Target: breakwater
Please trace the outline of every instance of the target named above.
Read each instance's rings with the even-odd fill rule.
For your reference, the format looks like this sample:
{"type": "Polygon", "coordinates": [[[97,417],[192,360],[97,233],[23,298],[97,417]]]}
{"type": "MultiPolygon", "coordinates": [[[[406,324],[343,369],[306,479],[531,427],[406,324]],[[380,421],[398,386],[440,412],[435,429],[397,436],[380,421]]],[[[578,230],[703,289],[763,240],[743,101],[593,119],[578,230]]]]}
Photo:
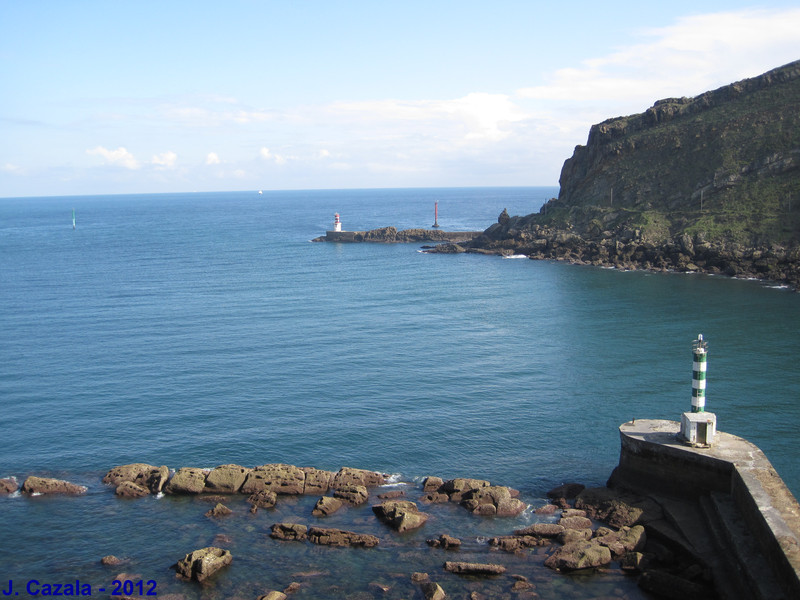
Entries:
{"type": "Polygon", "coordinates": [[[313,242],[342,242],[346,243],[361,242],[392,243],[440,242],[455,243],[469,241],[481,235],[483,231],[446,231],[435,229],[412,228],[398,231],[396,227],[389,226],[366,231],[327,231],[326,235],[312,239],[313,242]]]}
{"type": "Polygon", "coordinates": [[[660,522],[654,522],[648,531],[681,546],[696,556],[713,570],[716,587],[723,598],[770,600],[800,598],[800,506],[761,450],[753,444],[739,437],[718,431],[712,448],[702,449],[689,447],[678,440],[679,423],[665,420],[636,420],[620,425],[621,448],[619,464],[608,485],[636,490],[654,498],[668,517],[660,522]]]}

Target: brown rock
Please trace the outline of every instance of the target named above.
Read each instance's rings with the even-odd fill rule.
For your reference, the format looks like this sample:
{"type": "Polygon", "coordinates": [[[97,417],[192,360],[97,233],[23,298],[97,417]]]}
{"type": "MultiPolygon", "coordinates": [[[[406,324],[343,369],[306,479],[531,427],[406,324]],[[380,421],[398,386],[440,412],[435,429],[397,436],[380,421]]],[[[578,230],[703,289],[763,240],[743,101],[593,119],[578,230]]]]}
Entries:
{"type": "Polygon", "coordinates": [[[558,541],[565,545],[573,542],[591,540],[593,535],[592,529],[586,529],[565,529],[563,533],[558,536],[558,541]]]}
{"type": "Polygon", "coordinates": [[[541,507],[537,508],[534,512],[539,515],[552,515],[556,513],[560,508],[554,504],[548,504],[541,507]]]}
{"type": "Polygon", "coordinates": [[[204,514],[204,516],[209,517],[221,517],[230,515],[233,511],[229,508],[221,503],[217,503],[213,509],[211,509],[204,514]]]}
{"type": "Polygon", "coordinates": [[[443,564],[446,571],[458,574],[488,576],[503,574],[507,570],[504,566],[497,564],[458,562],[447,561],[443,564]]]}
{"type": "Polygon", "coordinates": [[[377,495],[377,498],[383,500],[387,500],[399,498],[405,496],[405,490],[393,490],[388,492],[377,495]]]}
{"type": "Polygon", "coordinates": [[[252,494],[248,497],[248,501],[251,505],[251,512],[255,512],[259,508],[273,508],[277,502],[277,496],[276,492],[268,490],[262,490],[252,494]]]}
{"type": "Polygon", "coordinates": [[[645,528],[639,524],[632,527],[624,527],[620,529],[619,541],[623,546],[626,552],[639,552],[643,550],[647,542],[647,538],[645,528]]]}
{"type": "Polygon", "coordinates": [[[272,525],[270,535],[273,539],[286,540],[291,540],[301,541],[307,539],[308,528],[304,525],[296,523],[277,523],[272,525]]]}
{"type": "Polygon", "coordinates": [[[0,494],[9,494],[17,491],[18,487],[17,481],[13,478],[5,478],[0,480],[0,494]]]}
{"type": "Polygon", "coordinates": [[[266,593],[265,595],[259,596],[257,600],[286,600],[287,596],[286,594],[278,591],[273,590],[266,593]]]}
{"type": "Polygon", "coordinates": [[[108,566],[115,566],[120,564],[123,561],[117,557],[113,555],[107,555],[101,558],[101,564],[108,566]]]}
{"type": "Polygon", "coordinates": [[[442,479],[438,477],[434,477],[428,476],[423,481],[423,492],[436,492],[444,483],[442,479]]]}
{"type": "Polygon", "coordinates": [[[242,487],[249,473],[252,469],[233,464],[227,464],[216,467],[209,472],[206,478],[204,491],[208,493],[214,493],[229,494],[238,493],[242,487]]]}
{"type": "Polygon", "coordinates": [[[77,495],[84,494],[88,489],[84,486],[77,485],[63,480],[30,476],[23,482],[22,492],[30,494],[54,494],[77,495]]]}
{"type": "Polygon", "coordinates": [[[334,476],[331,484],[331,488],[338,489],[345,486],[355,485],[367,487],[373,487],[381,485],[385,483],[385,478],[381,473],[348,467],[342,467],[334,476]]]}
{"type": "Polygon", "coordinates": [[[429,492],[420,497],[420,501],[426,504],[437,503],[444,503],[449,502],[449,497],[447,494],[435,492],[429,492]]]}
{"type": "Polygon", "coordinates": [[[366,487],[362,485],[343,485],[334,490],[334,497],[345,501],[355,506],[363,504],[368,501],[369,493],[366,487]]]}
{"type": "Polygon", "coordinates": [[[172,494],[198,494],[204,491],[208,471],[202,469],[189,467],[182,467],[174,474],[165,487],[166,492],[172,494]]]}
{"type": "Polygon", "coordinates": [[[308,536],[310,541],[316,544],[337,546],[341,547],[346,546],[371,547],[377,546],[380,540],[376,537],[371,535],[330,528],[312,527],[308,531],[308,536]]]}
{"type": "Polygon", "coordinates": [[[305,481],[303,493],[307,495],[324,494],[330,489],[330,485],[335,474],[329,471],[321,470],[311,467],[303,467],[302,469],[305,473],[305,481]]]}
{"type": "Polygon", "coordinates": [[[442,534],[438,539],[429,539],[425,542],[430,546],[450,550],[458,550],[462,544],[461,540],[446,534],[442,534]]]}
{"type": "Polygon", "coordinates": [[[288,495],[298,495],[304,493],[306,472],[295,465],[279,464],[269,464],[256,467],[248,472],[245,480],[241,487],[241,493],[248,494],[266,490],[288,495]]]}
{"type": "Polygon", "coordinates": [[[430,581],[420,583],[420,587],[425,600],[444,600],[447,596],[442,587],[438,583],[430,581]]]}
{"type": "Polygon", "coordinates": [[[512,495],[511,489],[503,486],[487,486],[470,490],[462,494],[461,505],[474,514],[490,516],[515,516],[524,511],[526,505],[512,495]]]}
{"type": "Polygon", "coordinates": [[[372,507],[373,511],[378,518],[394,529],[399,532],[403,532],[420,527],[428,520],[429,516],[419,511],[416,504],[410,501],[403,501],[391,500],[372,507]]]}
{"type": "Polygon", "coordinates": [[[591,541],[577,541],[569,543],[558,549],[549,557],[545,560],[545,566],[557,570],[567,571],[598,567],[609,564],[612,558],[609,548],[600,545],[591,541]]]}
{"type": "Polygon", "coordinates": [[[454,502],[460,502],[466,493],[477,489],[490,486],[490,481],[462,478],[457,478],[445,481],[437,492],[448,494],[450,500],[454,502]]]}
{"type": "Polygon", "coordinates": [[[232,558],[230,551],[214,547],[208,547],[190,552],[174,566],[178,574],[185,579],[193,579],[199,582],[206,580],[219,570],[231,564],[232,558]]]}
{"type": "Polygon", "coordinates": [[[321,517],[328,516],[334,513],[343,506],[343,500],[329,496],[323,496],[316,503],[312,512],[312,516],[321,517]]]}
{"type": "Polygon", "coordinates": [[[291,594],[298,591],[302,586],[300,583],[296,582],[292,582],[284,589],[284,593],[287,594],[291,594]]]}
{"type": "Polygon", "coordinates": [[[563,517],[559,520],[558,525],[560,525],[566,529],[586,529],[591,528],[592,524],[591,520],[585,517],[577,516],[572,516],[568,517],[563,517]]]}
{"type": "Polygon", "coordinates": [[[562,525],[551,523],[535,523],[525,528],[514,531],[514,535],[531,535],[550,538],[556,537],[563,533],[565,529],[562,525]]]}
{"type": "Polygon", "coordinates": [[[115,494],[120,497],[129,498],[138,498],[150,495],[150,490],[145,487],[129,481],[124,481],[118,485],[115,491],[115,494]]]}
{"type": "Polygon", "coordinates": [[[529,535],[521,536],[513,535],[515,536],[497,536],[489,539],[490,546],[499,548],[507,552],[516,552],[526,548],[541,546],[549,543],[543,538],[529,535]]]}
{"type": "Polygon", "coordinates": [[[591,518],[604,521],[614,527],[632,526],[642,518],[644,512],[642,508],[631,504],[632,498],[627,494],[604,487],[588,488],[582,491],[576,499],[575,504],[576,508],[584,509],[591,518]]]}
{"type": "Polygon", "coordinates": [[[169,470],[167,466],[156,466],[143,463],[132,463],[134,464],[123,465],[112,468],[103,478],[103,483],[119,486],[122,482],[131,482],[148,489],[150,493],[157,494],[161,492],[169,477],[169,470]]]}

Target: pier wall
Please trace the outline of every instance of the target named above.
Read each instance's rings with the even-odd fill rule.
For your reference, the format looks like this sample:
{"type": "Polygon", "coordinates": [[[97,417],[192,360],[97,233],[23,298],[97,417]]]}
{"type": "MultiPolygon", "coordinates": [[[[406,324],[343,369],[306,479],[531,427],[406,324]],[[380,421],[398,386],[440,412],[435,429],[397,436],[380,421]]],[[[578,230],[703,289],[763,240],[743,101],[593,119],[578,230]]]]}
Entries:
{"type": "Polygon", "coordinates": [[[444,231],[437,229],[410,229],[398,231],[395,227],[387,227],[368,231],[327,231],[325,235],[311,241],[317,241],[351,243],[364,242],[387,243],[441,242],[447,242],[454,243],[472,240],[482,234],[482,231],[444,231]]]}
{"type": "Polygon", "coordinates": [[[689,447],[676,439],[681,427],[678,422],[662,420],[637,420],[620,425],[621,449],[619,466],[613,476],[615,483],[635,489],[696,498],[712,492],[722,492],[730,495],[750,534],[769,563],[787,598],[800,598],[800,505],[760,449],[744,439],[718,431],[713,446],[705,449],[689,447]]]}

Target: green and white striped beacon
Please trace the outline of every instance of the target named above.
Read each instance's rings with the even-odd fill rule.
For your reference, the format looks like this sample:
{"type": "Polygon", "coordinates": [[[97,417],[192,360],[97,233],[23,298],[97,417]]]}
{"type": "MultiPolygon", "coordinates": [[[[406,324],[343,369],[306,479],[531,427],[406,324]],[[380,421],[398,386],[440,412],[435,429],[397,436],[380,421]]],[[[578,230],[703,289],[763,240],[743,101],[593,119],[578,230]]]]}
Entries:
{"type": "Polygon", "coordinates": [[[699,334],[697,339],[693,343],[693,371],[692,394],[692,413],[705,412],[705,397],[706,383],[707,361],[708,351],[707,342],[703,340],[703,335],[699,334]]]}

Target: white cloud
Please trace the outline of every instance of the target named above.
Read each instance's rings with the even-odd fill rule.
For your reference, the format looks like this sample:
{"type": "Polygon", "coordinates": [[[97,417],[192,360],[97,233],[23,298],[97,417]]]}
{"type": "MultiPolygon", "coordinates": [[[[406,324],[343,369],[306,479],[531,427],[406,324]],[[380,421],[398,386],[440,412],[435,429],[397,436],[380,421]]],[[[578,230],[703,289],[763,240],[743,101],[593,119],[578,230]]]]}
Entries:
{"type": "Polygon", "coordinates": [[[11,173],[21,173],[22,171],[21,167],[10,163],[6,163],[0,166],[0,171],[11,173]]]}
{"type": "Polygon", "coordinates": [[[264,160],[268,161],[273,162],[277,165],[282,165],[286,164],[287,160],[284,156],[272,153],[267,147],[262,147],[259,154],[264,160]]]}
{"type": "Polygon", "coordinates": [[[98,146],[85,152],[90,155],[98,155],[103,157],[108,164],[118,165],[128,169],[135,170],[140,168],[139,162],[135,158],[127,149],[121,146],[115,150],[110,150],[102,146],[98,146]]]}
{"type": "Polygon", "coordinates": [[[454,99],[409,101],[391,100],[339,103],[330,106],[328,110],[334,118],[357,121],[352,126],[362,125],[369,136],[396,136],[398,127],[414,136],[427,132],[434,137],[444,136],[452,140],[473,140],[500,141],[509,135],[511,124],[525,119],[527,115],[505,94],[471,93],[463,97],[454,99]]]}
{"type": "Polygon", "coordinates": [[[518,90],[518,97],[542,100],[593,103],[604,101],[618,102],[625,106],[640,105],[639,112],[659,99],[675,96],[693,96],[740,79],[755,76],[796,59],[800,40],[800,9],[782,10],[745,10],[685,17],[666,27],[643,30],[638,35],[644,41],[621,48],[609,55],[585,60],[580,67],[569,67],[555,71],[547,84],[518,90]]]}
{"type": "Polygon", "coordinates": [[[161,154],[153,156],[151,163],[161,168],[170,168],[174,167],[177,160],[177,154],[171,151],[168,151],[161,154]]]}
{"type": "Polygon", "coordinates": [[[216,165],[221,163],[221,161],[218,155],[214,152],[210,152],[207,156],[205,162],[206,165],[216,165]]]}

